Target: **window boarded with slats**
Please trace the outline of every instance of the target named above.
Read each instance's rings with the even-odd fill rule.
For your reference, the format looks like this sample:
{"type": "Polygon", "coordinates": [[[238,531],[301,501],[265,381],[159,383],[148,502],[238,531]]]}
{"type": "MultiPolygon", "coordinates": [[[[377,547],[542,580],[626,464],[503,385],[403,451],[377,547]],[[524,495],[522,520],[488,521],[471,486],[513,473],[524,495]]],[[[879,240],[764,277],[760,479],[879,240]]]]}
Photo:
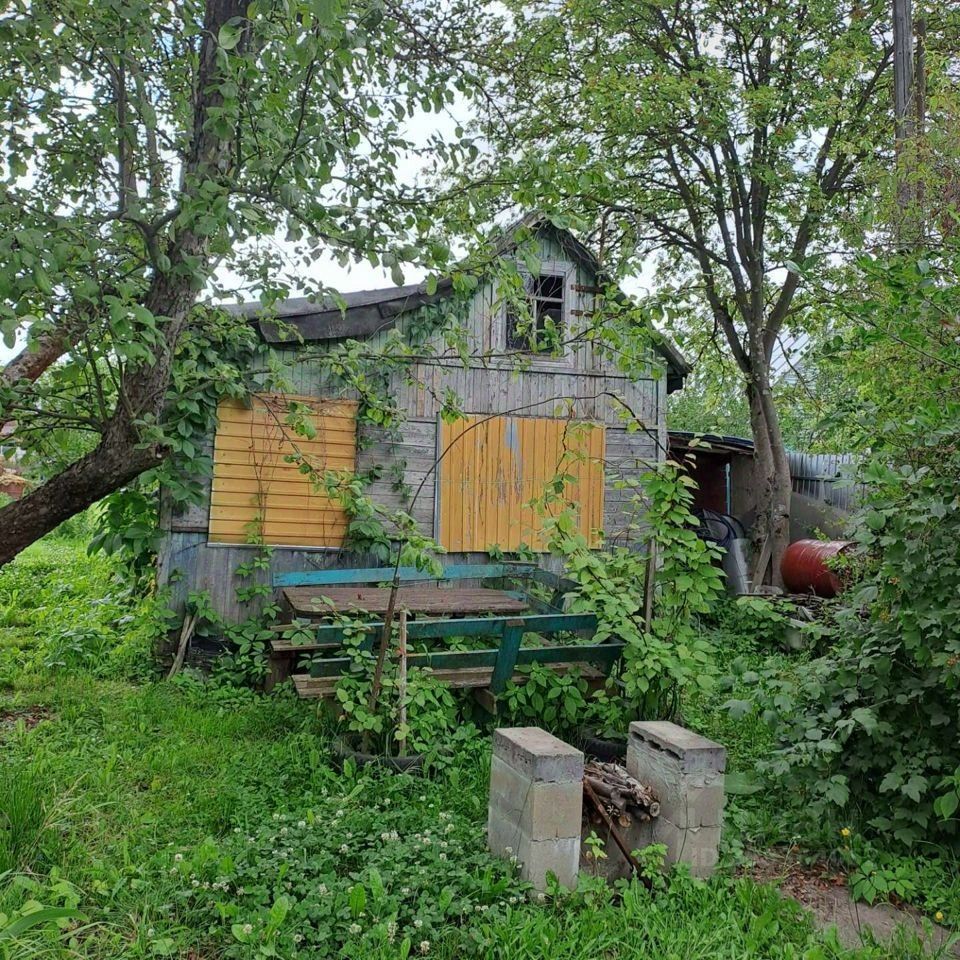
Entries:
{"type": "Polygon", "coordinates": [[[249,407],[238,401],[223,401],[218,408],[209,528],[210,542],[247,543],[262,533],[263,542],[273,545],[338,547],[343,544],[348,520],[342,508],[322,491],[317,491],[309,475],[302,473],[298,464],[288,458],[299,455],[322,475],[325,470],[353,472],[356,460],[356,402],[272,395],[255,395],[249,407]],[[310,439],[298,434],[288,422],[291,400],[307,406],[306,418],[316,431],[310,439]]]}
{"type": "Polygon", "coordinates": [[[580,530],[594,546],[600,541],[596,533],[602,525],[604,498],[603,464],[605,437],[604,426],[580,421],[527,417],[473,417],[441,425],[440,463],[438,481],[439,511],[439,542],[450,552],[482,552],[497,544],[502,550],[514,550],[525,544],[538,551],[547,549],[543,525],[545,512],[556,514],[562,508],[558,502],[546,511],[530,506],[531,499],[542,497],[548,484],[563,475],[571,477],[564,490],[565,498],[577,511],[580,530]]]}

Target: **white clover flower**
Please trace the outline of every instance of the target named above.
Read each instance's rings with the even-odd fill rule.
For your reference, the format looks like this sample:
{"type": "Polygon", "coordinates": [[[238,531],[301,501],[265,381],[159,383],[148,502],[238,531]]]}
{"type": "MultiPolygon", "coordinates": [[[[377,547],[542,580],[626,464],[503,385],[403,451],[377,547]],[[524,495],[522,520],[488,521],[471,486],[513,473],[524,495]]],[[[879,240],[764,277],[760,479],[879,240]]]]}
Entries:
{"type": "Polygon", "coordinates": [[[152,939],[155,935],[155,931],[152,927],[147,930],[147,936],[152,939]]]}
{"type": "Polygon", "coordinates": [[[344,854],[348,853],[349,849],[348,845],[345,843],[340,846],[339,851],[344,854]]]}
{"type": "Polygon", "coordinates": [[[298,828],[305,828],[307,824],[305,820],[299,820],[297,823],[298,828]]]}
{"type": "Polygon", "coordinates": [[[360,925],[356,923],[350,925],[349,931],[351,935],[356,935],[360,933],[362,929],[360,925]]]}
{"type": "Polygon", "coordinates": [[[340,809],[339,808],[336,812],[335,816],[339,818],[344,816],[344,810],[340,809]]]}
{"type": "Polygon", "coordinates": [[[489,908],[488,905],[484,904],[485,905],[481,905],[480,909],[483,913],[487,912],[489,908]]]}
{"type": "Polygon", "coordinates": [[[247,837],[247,842],[251,844],[255,843],[255,839],[252,835],[247,837]]]}
{"type": "Polygon", "coordinates": [[[275,812],[272,816],[272,820],[275,821],[279,821],[280,819],[280,814],[275,812]]]}
{"type": "Polygon", "coordinates": [[[196,888],[200,886],[200,881],[196,879],[195,879],[191,881],[193,887],[196,888]]]}
{"type": "Polygon", "coordinates": [[[388,942],[393,943],[395,940],[398,930],[398,924],[394,921],[387,922],[387,928],[386,926],[388,942]]]}
{"type": "Polygon", "coordinates": [[[322,896],[328,894],[328,889],[325,883],[321,883],[317,889],[319,894],[322,896]]]}
{"type": "Polygon", "coordinates": [[[242,886],[237,888],[237,894],[242,896],[246,894],[245,888],[242,886]]]}
{"type": "Polygon", "coordinates": [[[406,896],[410,894],[411,891],[410,888],[405,886],[401,890],[402,895],[406,896]]]}
{"type": "Polygon", "coordinates": [[[446,849],[447,849],[449,845],[447,841],[443,839],[440,843],[441,848],[446,849]]]}
{"type": "Polygon", "coordinates": [[[288,833],[288,828],[285,826],[280,829],[280,835],[285,837],[288,833]]]}
{"type": "Polygon", "coordinates": [[[512,847],[507,845],[504,849],[505,853],[509,855],[512,855],[514,851],[512,847]]]}
{"type": "Polygon", "coordinates": [[[182,862],[184,858],[182,853],[177,853],[174,858],[175,862],[182,862]]]}
{"type": "Polygon", "coordinates": [[[304,938],[302,934],[298,933],[296,934],[295,934],[293,938],[294,942],[298,944],[302,942],[304,938]]]}
{"type": "Polygon", "coordinates": [[[417,929],[421,929],[423,925],[423,923],[422,919],[418,918],[414,920],[414,927],[417,929]]]}
{"type": "Polygon", "coordinates": [[[235,834],[239,834],[242,832],[241,831],[240,827],[235,827],[233,831],[235,834]]]}
{"type": "Polygon", "coordinates": [[[447,859],[447,854],[445,853],[440,853],[439,856],[439,860],[444,861],[448,860],[447,859]]]}
{"type": "Polygon", "coordinates": [[[423,845],[427,846],[431,845],[432,841],[430,837],[428,836],[424,836],[422,840],[423,845]]]}
{"type": "Polygon", "coordinates": [[[424,795],[420,795],[419,798],[418,798],[420,802],[426,802],[426,796],[424,795]]]}
{"type": "Polygon", "coordinates": [[[422,940],[419,945],[419,949],[420,953],[425,955],[429,952],[430,948],[430,941],[426,940],[422,940]]]}
{"type": "Polygon", "coordinates": [[[253,927],[251,923],[245,923],[242,928],[242,932],[247,935],[251,934],[253,931],[253,927]]]}
{"type": "Polygon", "coordinates": [[[511,896],[509,899],[509,903],[512,904],[516,904],[519,902],[519,898],[515,896],[511,896]]]}
{"type": "Polygon", "coordinates": [[[384,806],[388,806],[391,804],[391,800],[388,796],[382,800],[382,802],[384,806]]]}
{"type": "Polygon", "coordinates": [[[454,831],[456,826],[452,823],[448,823],[446,827],[444,832],[448,834],[454,831]]]}

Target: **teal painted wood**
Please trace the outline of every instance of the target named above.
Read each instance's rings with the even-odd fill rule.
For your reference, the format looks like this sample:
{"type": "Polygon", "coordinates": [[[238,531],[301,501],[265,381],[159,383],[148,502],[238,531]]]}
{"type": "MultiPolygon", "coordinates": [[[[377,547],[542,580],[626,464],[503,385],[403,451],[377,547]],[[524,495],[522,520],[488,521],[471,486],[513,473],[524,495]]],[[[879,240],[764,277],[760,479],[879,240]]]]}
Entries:
{"type": "MultiPolygon", "coordinates": [[[[498,637],[503,636],[508,623],[522,621],[524,632],[544,634],[568,632],[584,632],[596,630],[597,618],[591,614],[534,614],[521,617],[505,617],[412,621],[408,622],[408,641],[467,636],[483,636],[498,637]]],[[[355,636],[359,632],[365,632],[369,641],[383,629],[383,622],[375,621],[356,626],[347,627],[335,624],[319,625],[311,629],[316,642],[297,644],[297,650],[305,652],[311,652],[321,649],[331,642],[341,642],[348,636],[355,636]]],[[[286,642],[280,650],[286,650],[286,642]]]]}
{"type": "MultiPolygon", "coordinates": [[[[531,648],[521,648],[514,653],[515,663],[501,689],[493,692],[502,692],[517,667],[529,666],[534,663],[545,664],[590,663],[603,665],[608,667],[617,661],[622,654],[624,644],[604,643],[599,644],[565,647],[531,648]]],[[[502,648],[474,651],[442,651],[413,654],[408,657],[408,667],[440,669],[465,669],[485,667],[500,667],[502,648]]],[[[337,657],[311,664],[310,675],[316,677],[336,677],[349,671],[351,660],[346,657],[337,657]]]]}
{"type": "MultiPolygon", "coordinates": [[[[273,587],[281,587],[344,584],[363,584],[389,582],[394,579],[394,569],[389,567],[377,568],[363,568],[318,570],[276,574],[273,578],[273,587]]],[[[402,567],[397,571],[401,582],[443,581],[463,579],[484,579],[508,577],[530,577],[537,568],[535,564],[509,563],[495,564],[471,564],[451,565],[444,568],[441,577],[412,567],[402,567]]]]}
{"type": "Polygon", "coordinates": [[[513,675],[524,631],[524,623],[513,620],[506,626],[501,642],[489,688],[492,694],[496,696],[503,692],[513,675]]]}

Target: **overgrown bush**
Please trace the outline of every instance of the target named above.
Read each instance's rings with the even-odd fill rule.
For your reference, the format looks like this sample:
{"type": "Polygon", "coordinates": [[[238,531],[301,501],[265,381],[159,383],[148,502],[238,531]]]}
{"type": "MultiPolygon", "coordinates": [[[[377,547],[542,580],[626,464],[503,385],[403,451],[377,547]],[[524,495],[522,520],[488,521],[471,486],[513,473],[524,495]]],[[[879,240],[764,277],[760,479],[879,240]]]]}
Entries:
{"type": "Polygon", "coordinates": [[[606,697],[621,698],[625,716],[662,719],[675,711],[682,690],[690,686],[709,687],[713,678],[713,649],[698,621],[723,591],[718,549],[697,537],[696,521],[691,512],[694,482],[675,464],[666,461],[635,480],[625,481],[642,521],[648,550],[652,542],[656,550],[652,613],[648,624],[645,615],[645,589],[649,554],[625,546],[593,551],[568,511],[546,522],[551,532],[550,549],[563,558],[567,575],[577,582],[579,590],[570,597],[571,612],[596,614],[599,623],[593,642],[615,641],[625,643],[619,688],[610,687],[606,697]]]}
{"type": "Polygon", "coordinates": [[[837,641],[825,656],[815,659],[790,679],[766,676],[767,707],[778,729],[778,750],[768,765],[773,772],[810,787],[815,805],[843,807],[853,799],[873,826],[911,845],[923,840],[956,840],[960,787],[960,558],[959,437],[943,437],[933,457],[937,464],[905,465],[898,470],[876,462],[868,471],[874,495],[856,530],[863,576],[839,617],[837,641]]]}
{"type": "Polygon", "coordinates": [[[957,389],[960,345],[944,323],[954,324],[960,305],[956,292],[960,271],[960,253],[955,260],[933,264],[923,259],[864,264],[870,294],[854,307],[859,324],[846,351],[861,350],[863,363],[844,367],[860,394],[859,424],[872,450],[860,471],[870,493],[853,532],[858,548],[854,562],[859,583],[844,595],[833,647],[786,678],[769,670],[763,679],[761,699],[777,733],[778,748],[766,767],[803,791],[816,811],[853,807],[874,828],[911,847],[926,841],[958,845],[960,800],[960,447],[960,393],[957,389]]]}

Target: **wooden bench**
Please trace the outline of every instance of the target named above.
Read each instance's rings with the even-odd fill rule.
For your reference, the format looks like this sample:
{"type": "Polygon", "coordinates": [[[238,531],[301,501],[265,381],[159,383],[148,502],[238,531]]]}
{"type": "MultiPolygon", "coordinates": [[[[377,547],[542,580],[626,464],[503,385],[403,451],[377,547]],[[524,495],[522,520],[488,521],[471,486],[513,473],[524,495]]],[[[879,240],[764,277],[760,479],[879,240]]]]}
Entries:
{"type": "MultiPolygon", "coordinates": [[[[530,613],[476,617],[461,616],[454,601],[446,608],[451,614],[441,619],[416,619],[417,610],[406,603],[397,606],[415,615],[408,623],[407,634],[409,646],[426,645],[426,641],[465,637],[488,638],[498,643],[486,649],[459,651],[423,649],[408,655],[408,667],[428,668],[450,686],[477,689],[481,703],[495,711],[497,700],[512,679],[525,677],[518,669],[538,662],[563,672],[576,665],[600,681],[622,654],[623,643],[550,642],[547,638],[570,634],[589,639],[598,626],[594,615],[565,613],[562,608],[563,596],[576,585],[532,564],[455,565],[445,568],[442,576],[402,567],[398,578],[402,584],[434,582],[433,590],[454,594],[457,589],[439,587],[443,582],[527,579],[548,587],[552,599],[546,602],[523,589],[511,590],[480,588],[501,599],[505,596],[521,602],[530,613]],[[534,633],[544,642],[542,646],[521,646],[524,636],[534,633]]],[[[364,634],[360,647],[372,650],[384,627],[382,619],[355,624],[301,622],[274,628],[309,635],[309,640],[279,638],[271,643],[271,665],[267,689],[292,677],[298,694],[305,697],[330,697],[340,676],[350,669],[351,657],[338,655],[348,635],[364,634]],[[312,655],[308,674],[294,672],[301,655],[312,655]]],[[[273,582],[280,589],[311,587],[319,598],[336,585],[350,584],[356,587],[391,581],[393,568],[365,568],[276,575],[273,582]]],[[[316,608],[316,616],[340,612],[334,603],[316,608]]],[[[470,588],[470,612],[476,609],[478,588],[470,588]]],[[[345,612],[355,613],[358,608],[350,605],[345,612]]]]}

